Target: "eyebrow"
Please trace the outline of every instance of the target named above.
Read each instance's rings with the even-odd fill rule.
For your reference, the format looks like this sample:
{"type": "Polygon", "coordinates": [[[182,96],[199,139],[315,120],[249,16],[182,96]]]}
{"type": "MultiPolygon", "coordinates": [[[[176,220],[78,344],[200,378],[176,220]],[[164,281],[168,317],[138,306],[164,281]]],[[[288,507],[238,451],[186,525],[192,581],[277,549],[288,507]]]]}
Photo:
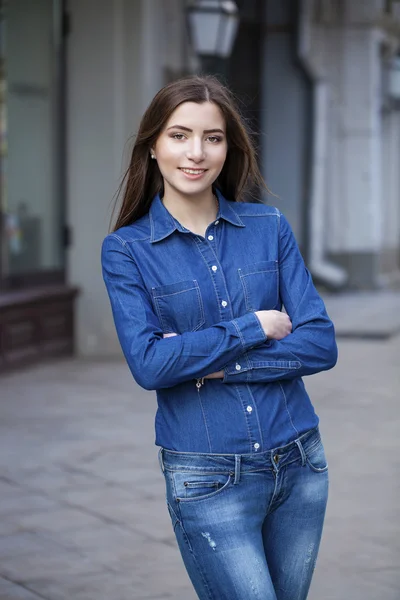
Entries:
{"type": "MultiPolygon", "coordinates": [[[[178,125],[174,125],[170,127],[166,130],[168,131],[171,129],[175,129],[175,128],[183,130],[189,132],[194,132],[191,129],[184,126],[178,125]]],[[[220,133],[224,134],[225,133],[222,129],[216,128],[215,129],[211,129],[205,130],[202,132],[206,134],[211,133],[220,133]]]]}

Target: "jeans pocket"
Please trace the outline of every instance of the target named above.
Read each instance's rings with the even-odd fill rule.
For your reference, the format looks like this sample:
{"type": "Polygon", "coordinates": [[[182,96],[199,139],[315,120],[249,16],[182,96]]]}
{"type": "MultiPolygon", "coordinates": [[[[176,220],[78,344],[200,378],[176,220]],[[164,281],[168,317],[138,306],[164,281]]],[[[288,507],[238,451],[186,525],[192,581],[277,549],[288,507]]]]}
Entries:
{"type": "Polygon", "coordinates": [[[321,473],[328,471],[328,465],[323,445],[320,439],[317,444],[310,449],[310,451],[306,451],[306,460],[308,465],[314,472],[321,473]]]}
{"type": "Polygon", "coordinates": [[[180,472],[173,473],[175,493],[176,495],[175,499],[179,502],[190,502],[208,499],[216,496],[228,488],[232,480],[232,473],[212,473],[180,472]]]}

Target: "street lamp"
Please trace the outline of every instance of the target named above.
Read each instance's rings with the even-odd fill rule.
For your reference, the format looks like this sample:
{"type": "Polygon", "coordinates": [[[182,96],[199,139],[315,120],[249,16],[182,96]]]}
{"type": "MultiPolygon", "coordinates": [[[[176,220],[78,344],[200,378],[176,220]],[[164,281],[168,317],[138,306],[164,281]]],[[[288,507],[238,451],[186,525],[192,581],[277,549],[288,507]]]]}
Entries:
{"type": "Polygon", "coordinates": [[[231,0],[194,0],[187,6],[187,12],[190,38],[194,50],[199,57],[205,71],[220,70],[225,64],[232,51],[239,23],[239,16],[238,9],[235,2],[231,0]]]}

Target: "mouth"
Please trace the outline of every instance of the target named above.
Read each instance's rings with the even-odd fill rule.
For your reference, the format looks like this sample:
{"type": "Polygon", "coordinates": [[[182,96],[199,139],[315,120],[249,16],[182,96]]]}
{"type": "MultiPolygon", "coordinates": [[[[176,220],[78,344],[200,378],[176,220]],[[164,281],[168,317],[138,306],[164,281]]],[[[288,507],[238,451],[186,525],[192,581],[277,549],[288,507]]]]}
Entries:
{"type": "Polygon", "coordinates": [[[183,168],[179,168],[185,175],[191,178],[196,178],[201,176],[209,169],[203,169],[183,168]]]}

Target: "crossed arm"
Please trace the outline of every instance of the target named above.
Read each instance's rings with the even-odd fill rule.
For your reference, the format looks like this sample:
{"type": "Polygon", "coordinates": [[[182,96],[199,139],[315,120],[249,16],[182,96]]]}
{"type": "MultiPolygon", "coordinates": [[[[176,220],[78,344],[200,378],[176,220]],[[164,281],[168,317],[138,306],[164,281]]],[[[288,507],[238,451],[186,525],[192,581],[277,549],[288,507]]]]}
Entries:
{"type": "Polygon", "coordinates": [[[180,335],[163,335],[139,270],[129,248],[118,236],[111,234],[104,239],[102,250],[103,276],[109,295],[117,331],[122,349],[135,380],[146,389],[168,388],[195,378],[222,378],[224,383],[271,381],[300,377],[333,367],[338,357],[333,325],[327,314],[322,300],[315,289],[310,275],[305,266],[292,232],[285,218],[281,215],[279,262],[279,285],[280,297],[290,319],[292,327],[291,333],[280,339],[273,339],[273,333],[263,326],[268,320],[267,311],[246,314],[230,321],[221,322],[201,331],[187,332],[180,335]]]}

